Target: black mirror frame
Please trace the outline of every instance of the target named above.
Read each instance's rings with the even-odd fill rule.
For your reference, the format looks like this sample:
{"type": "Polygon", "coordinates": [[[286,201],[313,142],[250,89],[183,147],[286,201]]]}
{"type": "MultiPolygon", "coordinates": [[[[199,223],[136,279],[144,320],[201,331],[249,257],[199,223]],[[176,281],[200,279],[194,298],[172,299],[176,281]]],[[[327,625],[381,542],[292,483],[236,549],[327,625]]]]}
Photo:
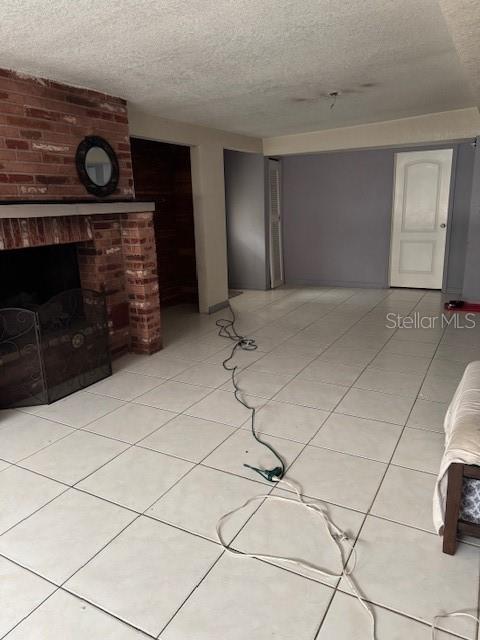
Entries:
{"type": "Polygon", "coordinates": [[[87,136],[82,141],[77,148],[75,159],[77,172],[80,180],[88,192],[100,198],[110,195],[117,189],[119,178],[119,166],[117,157],[115,152],[111,146],[105,139],[98,136],[87,136]],[[87,152],[94,147],[99,147],[103,149],[108,156],[112,166],[110,179],[106,185],[98,185],[92,181],[86,170],[85,164],[87,152]]]}

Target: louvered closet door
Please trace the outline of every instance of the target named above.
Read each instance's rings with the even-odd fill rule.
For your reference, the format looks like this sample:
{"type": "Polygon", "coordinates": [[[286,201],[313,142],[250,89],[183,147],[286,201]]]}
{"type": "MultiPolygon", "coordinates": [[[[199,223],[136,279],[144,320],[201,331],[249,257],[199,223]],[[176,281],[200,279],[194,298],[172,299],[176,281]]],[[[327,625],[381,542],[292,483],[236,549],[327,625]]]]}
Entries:
{"type": "Polygon", "coordinates": [[[280,161],[269,160],[269,216],[270,238],[270,265],[271,287],[274,288],[282,285],[284,280],[283,267],[282,238],[281,215],[281,202],[280,161]]]}

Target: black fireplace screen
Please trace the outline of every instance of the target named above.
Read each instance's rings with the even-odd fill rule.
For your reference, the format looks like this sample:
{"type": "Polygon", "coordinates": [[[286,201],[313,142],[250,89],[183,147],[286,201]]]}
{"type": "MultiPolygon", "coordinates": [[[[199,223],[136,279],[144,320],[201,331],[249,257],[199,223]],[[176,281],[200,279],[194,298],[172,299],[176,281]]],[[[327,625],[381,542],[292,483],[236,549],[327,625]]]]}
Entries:
{"type": "Polygon", "coordinates": [[[26,308],[0,308],[0,408],[8,408],[53,402],[111,375],[111,363],[108,345],[108,324],[104,294],[84,289],[72,289],[56,295],[43,305],[26,308]]]}

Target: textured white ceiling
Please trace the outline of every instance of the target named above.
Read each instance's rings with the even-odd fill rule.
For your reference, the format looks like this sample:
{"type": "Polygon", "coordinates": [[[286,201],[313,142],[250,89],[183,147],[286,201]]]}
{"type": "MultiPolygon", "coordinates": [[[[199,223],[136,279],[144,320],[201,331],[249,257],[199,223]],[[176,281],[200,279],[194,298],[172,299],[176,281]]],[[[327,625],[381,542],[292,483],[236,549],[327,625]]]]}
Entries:
{"type": "Polygon", "coordinates": [[[470,83],[477,100],[477,106],[480,106],[480,5],[478,0],[463,0],[460,2],[457,0],[438,0],[460,58],[463,63],[469,77],[470,83]]]}
{"type": "Polygon", "coordinates": [[[259,136],[279,135],[397,118],[470,106],[476,104],[438,4],[435,0],[38,0],[0,0],[0,66],[100,90],[126,98],[143,109],[168,118],[259,136]],[[336,89],[341,92],[333,111],[325,94],[336,89]]]}

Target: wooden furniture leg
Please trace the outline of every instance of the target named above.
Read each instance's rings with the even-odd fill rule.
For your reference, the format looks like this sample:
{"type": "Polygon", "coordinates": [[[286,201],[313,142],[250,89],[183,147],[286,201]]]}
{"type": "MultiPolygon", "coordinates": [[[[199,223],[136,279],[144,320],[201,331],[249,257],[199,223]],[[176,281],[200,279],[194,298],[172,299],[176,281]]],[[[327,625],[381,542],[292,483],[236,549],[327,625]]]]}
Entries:
{"type": "Polygon", "coordinates": [[[460,511],[460,506],[462,493],[463,481],[464,465],[460,463],[452,463],[449,468],[448,473],[448,480],[443,538],[443,552],[450,555],[454,555],[457,548],[457,530],[460,511]]]}

